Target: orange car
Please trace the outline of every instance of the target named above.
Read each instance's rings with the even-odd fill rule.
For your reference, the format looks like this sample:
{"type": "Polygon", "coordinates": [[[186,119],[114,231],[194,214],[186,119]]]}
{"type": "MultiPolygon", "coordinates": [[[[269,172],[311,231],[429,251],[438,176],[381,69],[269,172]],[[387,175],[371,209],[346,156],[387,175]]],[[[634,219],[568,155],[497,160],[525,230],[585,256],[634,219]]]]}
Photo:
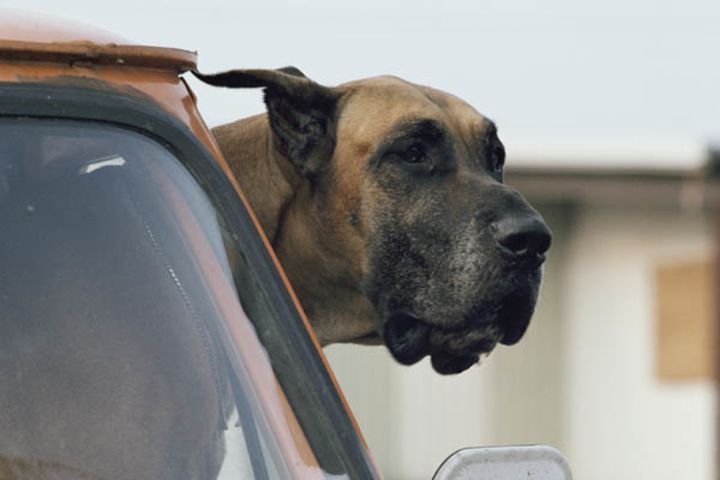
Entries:
{"type": "MultiPolygon", "coordinates": [[[[181,75],[196,66],[196,54],[181,50],[130,45],[120,37],[44,18],[7,14],[0,17],[0,423],[0,479],[115,479],[376,478],[380,477],[287,280],[198,111],[194,97],[181,75]]],[[[466,453],[452,458],[437,478],[449,478],[478,461],[466,453]]],[[[542,448],[533,452],[552,457],[555,453],[542,448]]]]}

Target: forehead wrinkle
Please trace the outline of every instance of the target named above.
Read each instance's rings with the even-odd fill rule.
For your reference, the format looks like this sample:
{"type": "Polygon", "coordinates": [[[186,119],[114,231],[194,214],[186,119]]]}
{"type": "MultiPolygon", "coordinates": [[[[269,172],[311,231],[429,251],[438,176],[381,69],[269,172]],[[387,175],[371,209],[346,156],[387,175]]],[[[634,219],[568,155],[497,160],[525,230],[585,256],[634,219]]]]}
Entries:
{"type": "Polygon", "coordinates": [[[383,143],[391,142],[407,136],[429,134],[433,137],[440,139],[447,138],[448,132],[443,122],[431,117],[425,116],[410,116],[399,121],[384,137],[383,143]]]}
{"type": "Polygon", "coordinates": [[[349,131],[355,132],[356,134],[344,137],[352,139],[347,146],[346,150],[351,150],[364,156],[371,157],[385,148],[390,144],[408,135],[421,134],[423,130],[423,122],[432,122],[438,131],[438,139],[447,139],[451,141],[453,136],[448,130],[443,120],[426,115],[427,112],[419,111],[403,116],[395,117],[393,121],[378,125],[371,136],[361,134],[357,134],[358,130],[347,127],[349,131]]]}

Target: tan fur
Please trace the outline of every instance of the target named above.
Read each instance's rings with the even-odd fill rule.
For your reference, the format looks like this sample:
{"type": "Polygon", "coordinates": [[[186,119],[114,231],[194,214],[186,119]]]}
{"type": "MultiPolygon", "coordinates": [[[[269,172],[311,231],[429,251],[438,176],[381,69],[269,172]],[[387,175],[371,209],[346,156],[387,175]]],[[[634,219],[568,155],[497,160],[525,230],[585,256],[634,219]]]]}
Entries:
{"type": "Polygon", "coordinates": [[[213,131],[232,169],[273,244],[322,344],[355,340],[376,333],[380,320],[360,288],[368,266],[367,239],[374,234],[370,220],[388,199],[367,171],[366,165],[380,142],[399,121],[414,118],[434,118],[446,125],[460,138],[469,140],[482,133],[487,124],[485,117],[461,100],[444,92],[416,85],[394,77],[378,77],[344,84],[334,89],[341,94],[336,145],[331,163],[333,177],[324,201],[320,205],[310,194],[309,182],[275,149],[266,115],[256,116],[218,127],[213,131]],[[348,221],[352,215],[357,215],[357,226],[348,221]]]}

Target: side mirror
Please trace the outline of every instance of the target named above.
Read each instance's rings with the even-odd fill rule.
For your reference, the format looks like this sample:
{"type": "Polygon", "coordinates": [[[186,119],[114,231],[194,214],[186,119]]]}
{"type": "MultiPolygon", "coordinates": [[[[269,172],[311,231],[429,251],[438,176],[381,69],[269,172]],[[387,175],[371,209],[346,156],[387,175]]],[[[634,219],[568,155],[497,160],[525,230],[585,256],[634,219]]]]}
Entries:
{"type": "Polygon", "coordinates": [[[457,451],[446,459],[440,466],[434,476],[432,480],[467,480],[482,479],[511,480],[531,478],[535,480],[572,480],[572,475],[568,464],[561,453],[552,447],[541,445],[533,446],[512,446],[468,448],[457,451]]]}

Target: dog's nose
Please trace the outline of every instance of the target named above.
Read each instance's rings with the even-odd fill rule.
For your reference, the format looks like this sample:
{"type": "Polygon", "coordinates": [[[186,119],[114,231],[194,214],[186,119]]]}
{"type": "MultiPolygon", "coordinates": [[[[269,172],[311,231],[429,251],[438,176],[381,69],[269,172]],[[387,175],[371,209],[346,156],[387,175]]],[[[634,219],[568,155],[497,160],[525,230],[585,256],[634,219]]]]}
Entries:
{"type": "Polygon", "coordinates": [[[539,215],[533,214],[524,214],[522,215],[509,215],[493,223],[491,227],[495,240],[503,250],[515,256],[538,261],[538,266],[544,259],[544,253],[549,249],[551,242],[551,231],[539,215]]]}

